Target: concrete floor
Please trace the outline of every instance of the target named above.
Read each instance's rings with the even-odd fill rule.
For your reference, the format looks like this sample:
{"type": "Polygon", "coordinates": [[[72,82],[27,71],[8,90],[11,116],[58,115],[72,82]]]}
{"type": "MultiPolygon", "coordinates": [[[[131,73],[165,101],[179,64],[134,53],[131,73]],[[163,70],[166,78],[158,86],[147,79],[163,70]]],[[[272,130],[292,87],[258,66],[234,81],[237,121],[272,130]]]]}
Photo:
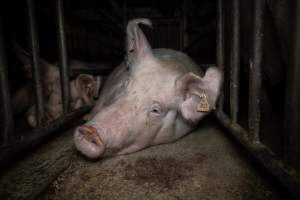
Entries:
{"type": "Polygon", "coordinates": [[[255,167],[249,160],[243,150],[227,136],[222,129],[215,124],[206,120],[200,126],[197,130],[185,137],[174,143],[151,147],[142,151],[133,154],[105,159],[95,162],[88,161],[77,153],[72,154],[71,165],[36,199],[49,200],[84,200],[97,199],[120,200],[163,199],[174,200],[185,199],[198,200],[214,200],[218,199],[235,200],[260,200],[270,199],[275,200],[280,198],[277,192],[255,167]]]}

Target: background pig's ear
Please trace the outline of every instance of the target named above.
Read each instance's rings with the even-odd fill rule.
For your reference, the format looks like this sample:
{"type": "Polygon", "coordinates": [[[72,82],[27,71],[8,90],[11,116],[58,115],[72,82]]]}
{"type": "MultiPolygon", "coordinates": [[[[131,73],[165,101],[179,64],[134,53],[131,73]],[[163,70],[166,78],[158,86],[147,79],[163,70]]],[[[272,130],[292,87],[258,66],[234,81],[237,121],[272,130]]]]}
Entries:
{"type": "Polygon", "coordinates": [[[136,60],[141,59],[148,55],[152,55],[151,47],[148,42],[142,30],[140,29],[139,24],[143,24],[152,27],[152,23],[149,19],[140,18],[136,19],[130,20],[127,26],[127,41],[126,46],[127,58],[126,62],[127,66],[131,66],[129,65],[136,60]]]}
{"type": "Polygon", "coordinates": [[[17,56],[20,61],[25,65],[27,65],[31,64],[30,55],[29,53],[19,46],[20,45],[14,42],[13,45],[17,56]]]}
{"type": "Polygon", "coordinates": [[[186,74],[178,79],[175,84],[176,84],[176,89],[177,95],[181,97],[181,101],[179,107],[180,110],[184,118],[194,123],[196,123],[204,114],[209,112],[215,108],[216,103],[218,96],[220,92],[220,85],[222,81],[222,73],[216,67],[210,67],[206,72],[204,78],[191,73],[186,74]]]}
{"type": "MultiPolygon", "coordinates": [[[[20,45],[15,42],[14,41],[13,45],[18,59],[24,64],[23,68],[25,68],[24,70],[28,72],[31,72],[31,68],[29,69],[28,70],[28,66],[31,66],[31,54],[23,49],[20,45]]],[[[43,69],[47,66],[54,66],[45,60],[41,58],[39,59],[40,65],[44,66],[41,68],[43,69]]]]}
{"type": "Polygon", "coordinates": [[[81,92],[88,93],[92,94],[92,90],[93,84],[94,79],[92,75],[86,74],[79,74],[81,75],[77,76],[76,80],[75,84],[76,82],[76,88],[81,92]]]}
{"type": "Polygon", "coordinates": [[[88,96],[89,98],[98,97],[99,93],[99,91],[101,84],[101,80],[100,76],[99,76],[95,78],[91,75],[87,74],[80,74],[76,79],[75,85],[78,90],[82,94],[84,94],[88,96]]]}

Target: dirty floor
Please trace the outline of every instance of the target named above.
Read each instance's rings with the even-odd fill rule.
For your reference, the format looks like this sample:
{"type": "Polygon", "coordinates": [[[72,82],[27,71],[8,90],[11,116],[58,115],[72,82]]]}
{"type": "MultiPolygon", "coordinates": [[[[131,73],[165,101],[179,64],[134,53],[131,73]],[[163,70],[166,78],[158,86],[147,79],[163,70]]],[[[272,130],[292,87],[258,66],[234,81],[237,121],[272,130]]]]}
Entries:
{"type": "Polygon", "coordinates": [[[218,199],[235,200],[251,200],[280,199],[276,191],[265,178],[262,178],[261,173],[256,170],[252,163],[248,159],[243,150],[228,137],[224,131],[215,124],[206,122],[205,124],[201,124],[197,130],[185,137],[174,143],[152,147],[134,154],[104,159],[96,162],[92,162],[75,153],[68,169],[57,178],[49,188],[37,199],[48,200],[88,200],[93,199],[122,200],[161,199],[176,200],[183,199],[200,200],[214,200],[218,199]]]}

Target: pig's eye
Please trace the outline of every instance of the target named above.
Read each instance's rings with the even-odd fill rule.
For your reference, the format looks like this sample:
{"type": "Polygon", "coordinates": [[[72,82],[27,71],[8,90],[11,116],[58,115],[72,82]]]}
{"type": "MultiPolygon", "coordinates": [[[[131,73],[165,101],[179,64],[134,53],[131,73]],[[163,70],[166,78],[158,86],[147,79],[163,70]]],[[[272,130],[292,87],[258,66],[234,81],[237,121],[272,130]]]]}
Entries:
{"type": "Polygon", "coordinates": [[[153,103],[150,109],[150,113],[153,115],[158,116],[162,114],[163,113],[163,109],[160,103],[156,102],[154,103],[153,103]]]}

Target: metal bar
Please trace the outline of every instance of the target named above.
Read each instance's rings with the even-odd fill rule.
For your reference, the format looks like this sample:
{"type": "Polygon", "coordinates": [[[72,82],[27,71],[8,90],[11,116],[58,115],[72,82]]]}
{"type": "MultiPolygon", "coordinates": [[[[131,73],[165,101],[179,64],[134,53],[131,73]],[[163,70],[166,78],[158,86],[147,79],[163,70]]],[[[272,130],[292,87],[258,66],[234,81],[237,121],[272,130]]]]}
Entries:
{"type": "Polygon", "coordinates": [[[13,119],[11,102],[10,97],[10,93],[8,79],[6,60],[5,49],[3,34],[2,19],[0,15],[0,89],[0,94],[2,110],[1,116],[2,122],[0,122],[3,126],[3,128],[1,131],[2,144],[6,144],[10,142],[13,141],[14,137],[13,126],[13,119]]]}
{"type": "Polygon", "coordinates": [[[38,36],[36,28],[36,22],[35,13],[34,0],[27,0],[28,18],[28,25],[29,33],[30,47],[32,58],[31,56],[32,62],[32,69],[34,81],[35,89],[36,103],[36,107],[37,113],[36,111],[37,117],[36,115],[38,126],[41,126],[44,115],[44,107],[43,98],[42,83],[39,62],[39,51],[38,36]]]}
{"type": "Polygon", "coordinates": [[[183,51],[183,44],[184,38],[183,40],[184,35],[183,22],[183,20],[182,20],[180,21],[179,21],[180,35],[180,51],[183,51]]]}
{"type": "Polygon", "coordinates": [[[128,19],[127,12],[127,0],[124,0],[123,3],[123,30],[126,30],[126,28],[128,20],[127,17],[128,19]]]}
{"type": "MultiPolygon", "coordinates": [[[[217,5],[217,30],[216,47],[216,51],[217,67],[221,69],[223,73],[224,67],[224,31],[223,12],[223,0],[218,0],[217,5]]],[[[224,91],[223,89],[218,102],[218,109],[223,111],[224,101],[224,95],[223,91],[224,91]]],[[[222,86],[223,88],[223,85],[222,86]]]]}
{"type": "Polygon", "coordinates": [[[294,169],[287,166],[277,157],[275,155],[272,151],[260,142],[254,142],[250,139],[249,139],[247,131],[237,124],[233,123],[229,117],[224,113],[224,112],[220,111],[215,113],[216,117],[217,117],[224,127],[228,129],[233,136],[266,168],[270,171],[272,175],[276,177],[282,184],[284,186],[292,193],[295,197],[300,194],[300,174],[294,169]]]}
{"type": "Polygon", "coordinates": [[[167,30],[168,28],[167,33],[167,42],[166,40],[167,46],[168,48],[172,48],[171,45],[171,37],[170,39],[171,31],[171,24],[168,20],[167,23],[167,30]]]}
{"type": "Polygon", "coordinates": [[[262,45],[263,39],[263,18],[265,2],[264,0],[254,0],[254,30],[253,34],[254,38],[253,55],[253,63],[254,64],[250,63],[249,78],[249,132],[251,136],[254,141],[259,141],[260,123],[260,101],[261,79],[261,68],[263,49],[262,45]]]}
{"type": "Polygon", "coordinates": [[[66,49],[65,32],[64,19],[63,8],[63,0],[57,0],[57,21],[58,41],[59,52],[60,62],[60,75],[62,87],[62,94],[64,114],[68,112],[70,108],[70,94],[69,75],[69,71],[67,63],[67,54],[66,49]]]}
{"type": "Polygon", "coordinates": [[[233,28],[231,52],[231,60],[230,81],[230,114],[233,122],[237,122],[238,113],[239,107],[239,85],[240,63],[240,8],[240,1],[238,0],[233,0],[233,28]]]}
{"type": "Polygon", "coordinates": [[[0,149],[0,168],[1,168],[9,163],[13,161],[13,159],[20,155],[20,153],[24,152],[36,146],[46,139],[48,136],[53,135],[59,130],[61,130],[65,128],[70,128],[73,122],[91,109],[91,107],[87,106],[83,107],[81,107],[81,108],[72,112],[66,114],[53,122],[48,126],[42,127],[35,129],[34,130],[23,134],[27,136],[26,137],[22,137],[13,141],[11,144],[5,146],[1,146],[0,149]]]}
{"type": "Polygon", "coordinates": [[[186,31],[188,26],[187,13],[187,5],[188,7],[187,3],[188,4],[187,0],[183,0],[182,6],[183,12],[183,49],[187,49],[185,48],[187,47],[189,42],[189,38],[187,33],[186,31]]]}
{"type": "Polygon", "coordinates": [[[99,69],[90,68],[72,69],[70,75],[71,79],[73,77],[75,77],[81,74],[84,74],[99,75],[97,76],[102,75],[109,75],[109,74],[113,69],[113,68],[108,66],[108,67],[103,68],[99,69]]]}
{"type": "Polygon", "coordinates": [[[300,108],[300,49],[300,1],[295,1],[296,4],[294,12],[295,14],[294,18],[295,20],[292,33],[293,33],[293,48],[290,66],[287,69],[287,77],[285,105],[285,151],[285,159],[291,164],[295,166],[300,170],[300,108]]]}

